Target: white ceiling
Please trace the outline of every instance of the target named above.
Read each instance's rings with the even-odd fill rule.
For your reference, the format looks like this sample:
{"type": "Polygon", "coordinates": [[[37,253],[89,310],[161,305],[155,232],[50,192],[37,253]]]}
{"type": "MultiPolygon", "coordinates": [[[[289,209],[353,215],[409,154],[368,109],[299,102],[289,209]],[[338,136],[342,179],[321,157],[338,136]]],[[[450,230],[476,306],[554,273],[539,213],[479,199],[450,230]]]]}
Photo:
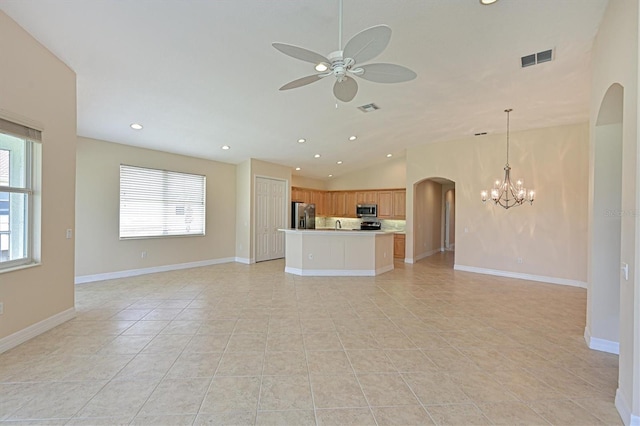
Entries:
{"type": "Polygon", "coordinates": [[[419,76],[413,81],[396,84],[380,84],[358,79],[360,89],[353,102],[335,104],[330,77],[297,89],[281,92],[277,88],[292,80],[315,73],[313,65],[284,55],[270,45],[274,41],[301,46],[325,55],[338,48],[338,0],[90,0],[0,0],[0,8],[77,73],[78,97],[78,134],[82,136],[238,164],[249,157],[303,169],[295,175],[324,179],[386,161],[386,153],[403,156],[407,146],[463,138],[479,132],[505,133],[505,108],[511,107],[511,130],[518,130],[588,121],[590,50],[608,0],[500,0],[492,6],[483,6],[476,0],[344,0],[344,42],[367,27],[387,23],[394,31],[387,49],[371,62],[393,62],[413,69],[419,76]],[[555,61],[521,69],[520,56],[555,48],[555,61]],[[374,102],[382,109],[365,114],[355,107],[374,102]],[[143,131],[134,131],[128,126],[135,121],[144,124],[143,131]],[[359,135],[355,142],[347,141],[351,134],[359,135]],[[299,137],[308,139],[305,144],[297,144],[299,137]],[[224,152],[220,147],[226,144],[232,148],[224,152]]]}

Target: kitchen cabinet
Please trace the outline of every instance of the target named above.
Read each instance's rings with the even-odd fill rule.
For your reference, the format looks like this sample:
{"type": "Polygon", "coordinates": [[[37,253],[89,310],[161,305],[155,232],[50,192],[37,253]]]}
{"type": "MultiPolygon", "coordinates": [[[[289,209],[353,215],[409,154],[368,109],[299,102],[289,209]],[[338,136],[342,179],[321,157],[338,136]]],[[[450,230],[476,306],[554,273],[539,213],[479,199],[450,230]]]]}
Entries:
{"type": "Polygon", "coordinates": [[[334,194],[331,192],[325,192],[323,195],[324,212],[324,216],[335,216],[335,207],[332,196],[334,194]]]}
{"type": "Polygon", "coordinates": [[[404,234],[394,234],[394,258],[403,259],[404,259],[405,255],[405,239],[406,239],[404,234]]]}
{"type": "Polygon", "coordinates": [[[376,191],[359,191],[357,192],[356,193],[356,204],[377,204],[378,202],[378,192],[376,191]]]}
{"type": "Polygon", "coordinates": [[[394,190],[392,194],[393,196],[393,217],[396,219],[405,219],[406,215],[406,190],[394,190]]]}
{"type": "Polygon", "coordinates": [[[291,201],[307,203],[310,202],[310,195],[309,190],[302,188],[292,187],[291,190],[291,201]]]}
{"type": "MultiPolygon", "coordinates": [[[[331,192],[332,206],[332,215],[335,217],[346,217],[347,213],[345,201],[346,199],[346,192],[342,191],[331,192]]],[[[355,204],[354,207],[355,209],[355,204]]]]}
{"type": "Polygon", "coordinates": [[[316,204],[315,205],[316,216],[326,216],[325,206],[324,199],[324,191],[316,190],[312,190],[310,196],[310,203],[316,204]]]}
{"type": "Polygon", "coordinates": [[[394,218],[394,205],[393,201],[394,199],[392,191],[378,191],[377,195],[378,203],[378,217],[382,219],[394,218]]]}
{"type": "Polygon", "coordinates": [[[356,191],[345,191],[345,217],[353,218],[356,217],[356,191]]]}

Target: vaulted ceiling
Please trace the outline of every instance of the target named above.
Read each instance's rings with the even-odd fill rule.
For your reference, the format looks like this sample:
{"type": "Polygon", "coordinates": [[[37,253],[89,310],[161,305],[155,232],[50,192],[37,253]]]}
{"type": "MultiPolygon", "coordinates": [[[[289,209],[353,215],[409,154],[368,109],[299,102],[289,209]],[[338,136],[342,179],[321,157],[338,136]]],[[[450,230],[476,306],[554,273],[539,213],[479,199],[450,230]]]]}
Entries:
{"type": "Polygon", "coordinates": [[[315,73],[313,65],[284,55],[271,46],[272,41],[297,45],[325,55],[338,49],[338,0],[161,0],[0,0],[0,8],[77,73],[78,109],[78,132],[81,136],[232,163],[254,158],[291,167],[294,174],[323,180],[388,160],[386,155],[403,156],[407,146],[453,140],[483,132],[505,133],[505,108],[511,108],[511,131],[587,121],[589,117],[590,51],[608,0],[500,0],[487,7],[474,0],[344,0],[343,41],[373,25],[386,24],[394,31],[386,51],[370,62],[392,62],[416,71],[417,79],[399,84],[381,84],[359,79],[359,90],[354,100],[345,104],[333,98],[331,77],[287,92],[278,90],[284,83],[315,73]],[[522,68],[520,57],[553,48],[553,61],[522,68]],[[356,107],[374,102],[380,109],[366,114],[356,107]],[[137,132],[128,126],[137,121],[145,126],[137,132]]]}

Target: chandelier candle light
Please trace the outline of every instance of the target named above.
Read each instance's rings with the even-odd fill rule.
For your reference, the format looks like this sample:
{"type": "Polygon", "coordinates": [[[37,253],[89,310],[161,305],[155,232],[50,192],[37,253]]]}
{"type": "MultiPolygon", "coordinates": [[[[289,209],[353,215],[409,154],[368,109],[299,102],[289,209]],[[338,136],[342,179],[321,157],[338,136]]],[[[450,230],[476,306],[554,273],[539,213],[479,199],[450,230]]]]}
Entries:
{"type": "MultiPolygon", "coordinates": [[[[499,205],[506,209],[516,206],[522,205],[526,201],[532,204],[535,197],[535,191],[526,189],[522,180],[517,180],[515,185],[511,182],[510,175],[511,168],[509,164],[509,114],[513,109],[506,109],[507,117],[507,152],[506,163],[504,169],[504,181],[496,180],[493,187],[490,191],[490,199],[497,205],[499,205]]],[[[489,191],[482,191],[481,194],[483,204],[488,200],[489,191]]]]}

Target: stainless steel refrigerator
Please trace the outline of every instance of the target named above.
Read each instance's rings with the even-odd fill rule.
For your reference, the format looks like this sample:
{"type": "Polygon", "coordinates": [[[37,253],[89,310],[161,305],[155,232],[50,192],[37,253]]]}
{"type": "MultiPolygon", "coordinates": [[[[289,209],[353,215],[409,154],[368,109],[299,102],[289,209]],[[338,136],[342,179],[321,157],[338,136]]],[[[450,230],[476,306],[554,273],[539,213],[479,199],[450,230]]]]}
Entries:
{"type": "Polygon", "coordinates": [[[315,204],[309,203],[292,202],[292,206],[291,213],[292,216],[291,221],[291,229],[315,229],[315,204]]]}

